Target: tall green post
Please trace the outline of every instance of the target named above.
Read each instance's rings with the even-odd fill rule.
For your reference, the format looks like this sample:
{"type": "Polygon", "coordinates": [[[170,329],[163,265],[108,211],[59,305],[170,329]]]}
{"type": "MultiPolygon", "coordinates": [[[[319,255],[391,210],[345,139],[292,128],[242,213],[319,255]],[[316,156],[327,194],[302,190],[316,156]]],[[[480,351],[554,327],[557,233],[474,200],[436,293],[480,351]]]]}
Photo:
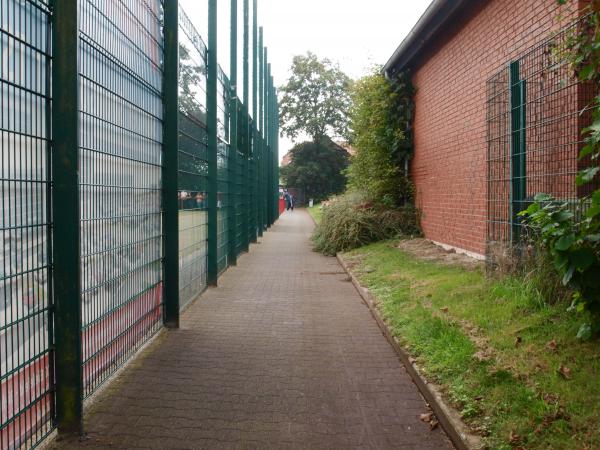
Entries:
{"type": "Polygon", "coordinates": [[[243,191],[245,196],[244,207],[244,226],[242,235],[243,237],[243,250],[249,251],[250,235],[250,222],[251,216],[250,212],[251,204],[250,206],[251,199],[250,190],[251,186],[249,174],[250,142],[250,133],[248,109],[249,97],[249,0],[244,0],[243,7],[244,24],[243,25],[243,84],[244,88],[243,97],[243,115],[242,119],[245,132],[245,148],[243,149],[244,157],[243,173],[244,187],[243,191]]]}
{"type": "Polygon", "coordinates": [[[256,243],[258,235],[262,235],[259,225],[259,213],[260,209],[259,205],[260,193],[259,187],[260,171],[260,149],[258,131],[257,101],[258,75],[258,31],[257,0],[253,0],[252,50],[252,116],[253,122],[252,130],[254,150],[253,157],[254,167],[252,183],[254,192],[252,210],[252,220],[253,224],[252,231],[252,240],[256,243]]]}
{"type": "MultiPolygon", "coordinates": [[[[278,216],[277,200],[278,196],[278,186],[279,182],[278,175],[278,158],[277,143],[278,139],[277,132],[277,122],[278,120],[276,111],[277,105],[276,90],[274,84],[274,80],[272,76],[270,76],[270,84],[272,92],[272,133],[272,146],[273,168],[273,185],[272,189],[273,205],[273,223],[277,220],[278,216]]],[[[269,68],[269,73],[271,73],[270,66],[269,68]]]]}
{"type": "Polygon", "coordinates": [[[272,169],[271,168],[270,186],[271,190],[269,195],[270,199],[271,218],[270,222],[271,226],[275,221],[276,215],[275,216],[276,202],[274,198],[274,194],[273,187],[276,182],[275,179],[275,173],[273,163],[274,154],[273,135],[273,88],[271,72],[271,63],[267,63],[267,77],[269,109],[268,126],[269,139],[270,162],[272,169]]]}
{"type": "Polygon", "coordinates": [[[163,91],[163,108],[164,112],[163,125],[163,213],[164,235],[163,243],[164,263],[164,308],[163,321],[166,327],[173,328],[179,328],[179,266],[178,257],[179,247],[178,174],[179,126],[178,121],[179,113],[178,98],[179,54],[178,0],[172,0],[164,3],[164,68],[163,91]]]}
{"type": "Polygon", "coordinates": [[[526,190],[526,87],[525,80],[521,79],[519,61],[510,62],[509,71],[510,107],[511,115],[511,135],[510,148],[511,158],[510,163],[511,175],[510,198],[511,196],[510,209],[510,215],[512,224],[511,231],[511,242],[519,242],[522,226],[521,218],[518,214],[524,209],[527,195],[526,190]]]}
{"type": "Polygon", "coordinates": [[[267,68],[268,66],[268,48],[264,47],[263,54],[264,66],[263,70],[264,70],[264,119],[265,153],[265,158],[267,162],[268,172],[266,177],[267,187],[266,205],[267,219],[267,227],[270,227],[271,223],[272,208],[270,192],[272,181],[270,142],[270,135],[269,118],[270,114],[269,101],[269,88],[267,68]]]}
{"type": "Polygon", "coordinates": [[[229,109],[230,113],[230,143],[228,163],[229,171],[229,193],[228,224],[229,228],[228,232],[229,250],[228,259],[230,265],[237,265],[237,227],[236,204],[237,199],[236,192],[238,188],[237,183],[237,174],[238,126],[237,89],[237,41],[238,13],[237,0],[231,0],[231,13],[230,26],[231,30],[230,41],[230,105],[229,109]]]}
{"type": "Polygon", "coordinates": [[[208,7],[208,29],[207,72],[207,115],[208,153],[207,157],[208,163],[208,181],[207,196],[208,200],[207,253],[207,285],[216,286],[218,274],[217,259],[217,191],[218,187],[217,180],[217,80],[218,73],[217,56],[217,0],[209,0],[208,7]]]}
{"type": "Polygon", "coordinates": [[[79,433],[83,432],[82,413],[83,384],[82,367],[81,317],[81,255],[80,238],[79,143],[79,95],[78,72],[79,46],[78,2],[70,0],[54,0],[52,44],[53,51],[52,72],[52,89],[54,100],[52,110],[52,133],[53,141],[52,174],[53,178],[52,201],[53,232],[52,236],[53,258],[54,317],[55,345],[54,353],[56,393],[56,422],[60,433],[79,433]]]}
{"type": "Polygon", "coordinates": [[[277,220],[279,216],[278,206],[279,188],[279,112],[278,95],[277,90],[278,89],[274,88],[274,157],[275,187],[274,185],[275,191],[274,195],[276,204],[275,207],[275,220],[277,220]]]}
{"type": "Polygon", "coordinates": [[[266,185],[265,180],[266,155],[264,141],[264,124],[263,120],[264,114],[263,110],[264,104],[264,59],[263,44],[264,42],[263,27],[259,27],[258,50],[258,57],[259,61],[258,68],[258,105],[257,128],[261,131],[259,132],[260,142],[260,161],[259,194],[258,198],[259,204],[259,235],[262,235],[265,228],[265,217],[266,210],[265,206],[266,194],[265,189],[266,185]]]}

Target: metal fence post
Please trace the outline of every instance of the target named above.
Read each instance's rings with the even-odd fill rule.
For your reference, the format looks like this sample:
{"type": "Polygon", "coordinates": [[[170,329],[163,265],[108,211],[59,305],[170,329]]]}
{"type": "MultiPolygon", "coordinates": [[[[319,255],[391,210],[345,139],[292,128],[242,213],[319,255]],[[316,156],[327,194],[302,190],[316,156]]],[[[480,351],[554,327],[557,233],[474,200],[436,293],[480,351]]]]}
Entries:
{"type": "Polygon", "coordinates": [[[179,247],[178,175],[179,131],[178,83],[179,73],[179,58],[178,19],[179,9],[178,0],[172,0],[164,3],[164,60],[163,105],[164,112],[163,125],[163,212],[164,234],[163,244],[164,254],[164,312],[163,319],[164,325],[170,328],[179,328],[179,263],[178,259],[179,247]]]}
{"type": "Polygon", "coordinates": [[[273,131],[273,91],[271,71],[271,63],[267,63],[267,67],[266,71],[267,75],[267,87],[269,107],[268,125],[269,141],[270,163],[271,167],[270,188],[270,224],[271,226],[275,221],[276,215],[275,211],[277,207],[277,203],[274,198],[274,185],[276,184],[274,168],[273,162],[274,158],[273,131]]]}
{"type": "Polygon", "coordinates": [[[275,210],[274,219],[277,220],[279,216],[278,202],[279,192],[279,114],[278,95],[277,90],[274,86],[274,96],[273,94],[274,110],[273,116],[274,124],[274,136],[273,140],[274,144],[274,162],[275,184],[274,188],[275,190],[274,194],[275,200],[275,210]]]}
{"type": "Polygon", "coordinates": [[[229,170],[229,235],[229,253],[228,257],[230,265],[237,265],[237,227],[236,204],[237,198],[236,194],[237,188],[237,174],[238,124],[237,91],[237,48],[238,42],[237,35],[238,19],[237,21],[238,13],[237,0],[231,0],[230,39],[230,105],[229,109],[230,113],[230,137],[229,160],[228,166],[229,170]]]}
{"type": "Polygon", "coordinates": [[[258,29],[257,0],[253,0],[252,53],[252,111],[253,127],[252,127],[254,150],[253,159],[254,163],[253,180],[252,180],[254,196],[252,210],[253,223],[252,232],[252,238],[253,242],[257,242],[257,237],[262,234],[259,225],[259,205],[260,193],[259,189],[260,169],[261,160],[260,159],[260,147],[258,131],[257,101],[258,75],[258,49],[257,45],[258,39],[258,29]]]}
{"type": "Polygon", "coordinates": [[[524,207],[526,196],[526,155],[525,116],[526,118],[525,81],[520,78],[520,65],[519,61],[510,62],[509,71],[509,85],[510,99],[509,97],[511,133],[510,148],[511,157],[510,161],[511,177],[510,194],[511,198],[510,205],[510,216],[512,224],[511,233],[511,242],[516,243],[519,239],[521,231],[521,221],[518,214],[524,207]]]}
{"type": "Polygon", "coordinates": [[[243,7],[243,88],[243,122],[245,139],[244,143],[245,147],[243,150],[244,157],[243,172],[244,211],[243,244],[243,250],[248,252],[250,240],[249,232],[250,222],[250,203],[251,197],[249,193],[250,188],[249,169],[250,146],[249,117],[248,112],[249,92],[249,0],[243,0],[243,7]]]}
{"type": "Polygon", "coordinates": [[[264,47],[263,52],[263,75],[264,109],[264,115],[263,119],[264,125],[265,151],[267,166],[266,183],[267,187],[266,196],[266,216],[267,218],[266,223],[269,228],[271,224],[271,198],[270,194],[271,184],[271,169],[269,123],[269,118],[270,114],[269,107],[269,96],[267,76],[268,55],[268,51],[267,47],[264,47]]]}
{"type": "Polygon", "coordinates": [[[208,207],[207,246],[208,251],[207,260],[207,285],[217,286],[218,270],[218,250],[217,239],[218,235],[217,212],[217,191],[218,187],[217,178],[217,80],[218,73],[217,58],[217,0],[208,0],[208,23],[207,78],[207,123],[208,145],[207,151],[208,171],[208,185],[207,189],[208,207]]]}
{"type": "MultiPolygon", "coordinates": [[[[278,167],[277,138],[277,129],[276,125],[277,121],[276,110],[277,101],[276,94],[276,90],[274,84],[274,80],[272,76],[270,76],[270,83],[272,94],[272,127],[272,142],[273,172],[273,185],[272,189],[273,205],[273,222],[274,224],[278,217],[278,203],[277,199],[278,195],[278,167]]],[[[271,73],[270,66],[269,68],[269,73],[271,73]]]]}
{"type": "Polygon", "coordinates": [[[56,382],[56,420],[59,431],[66,433],[82,433],[82,405],[83,391],[81,325],[81,256],[80,233],[79,154],[79,90],[78,73],[79,43],[78,2],[70,0],[54,0],[52,45],[53,51],[52,76],[52,89],[54,100],[52,110],[52,126],[53,146],[52,169],[53,178],[52,201],[54,226],[53,241],[53,255],[55,346],[54,350],[56,382]]]}
{"type": "Polygon", "coordinates": [[[265,184],[264,175],[265,162],[264,141],[263,114],[263,65],[264,61],[263,56],[263,29],[262,25],[259,29],[259,34],[257,46],[258,56],[258,102],[257,127],[259,138],[260,157],[261,161],[259,179],[259,235],[262,236],[264,229],[264,220],[265,216],[264,203],[265,196],[264,189],[265,184]]]}

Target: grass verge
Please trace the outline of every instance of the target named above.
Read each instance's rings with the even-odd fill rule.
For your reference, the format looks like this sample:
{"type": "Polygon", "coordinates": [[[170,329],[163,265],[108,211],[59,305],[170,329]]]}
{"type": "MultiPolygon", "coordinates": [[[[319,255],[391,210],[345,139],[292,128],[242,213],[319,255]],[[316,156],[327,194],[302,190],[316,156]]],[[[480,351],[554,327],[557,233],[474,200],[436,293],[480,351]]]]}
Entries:
{"type": "Polygon", "coordinates": [[[319,204],[316,204],[312,207],[308,207],[307,209],[309,213],[313,218],[318,225],[321,221],[322,214],[321,203],[317,203],[319,204]]]}
{"type": "Polygon", "coordinates": [[[442,386],[447,401],[461,412],[463,419],[474,431],[483,436],[486,444],[495,449],[528,448],[587,449],[600,448],[600,429],[597,424],[600,412],[600,350],[596,342],[582,343],[575,338],[579,323],[577,317],[566,311],[565,304],[547,305],[528,281],[516,278],[489,281],[482,272],[420,259],[397,248],[398,241],[386,241],[357,249],[343,255],[354,274],[379,302],[378,306],[391,331],[416,360],[422,371],[432,381],[442,386]]]}

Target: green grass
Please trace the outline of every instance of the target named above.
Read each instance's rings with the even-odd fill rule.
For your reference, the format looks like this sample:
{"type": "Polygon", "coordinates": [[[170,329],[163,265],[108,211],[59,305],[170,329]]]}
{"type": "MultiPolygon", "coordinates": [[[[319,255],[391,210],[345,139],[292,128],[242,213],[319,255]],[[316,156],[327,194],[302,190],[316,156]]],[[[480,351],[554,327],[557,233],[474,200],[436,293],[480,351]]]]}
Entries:
{"type": "Polygon", "coordinates": [[[316,204],[312,207],[308,207],[307,209],[309,213],[313,218],[317,224],[319,224],[321,220],[322,214],[321,203],[317,203],[319,204],[316,204]]]}
{"type": "Polygon", "coordinates": [[[582,343],[575,338],[580,320],[574,313],[566,312],[566,304],[546,305],[530,283],[516,277],[489,281],[483,273],[421,260],[400,250],[391,241],[370,245],[343,255],[363,285],[367,286],[379,301],[379,308],[390,329],[415,358],[428,378],[442,386],[447,401],[460,411],[465,421],[482,435],[489,448],[509,449],[520,445],[528,449],[567,449],[600,448],[600,349],[597,342],[582,343]],[[570,369],[571,379],[566,379],[557,372],[561,365],[570,369]],[[548,342],[555,340],[557,349],[549,349],[548,342]],[[510,442],[511,433],[518,435],[521,439],[510,442]]]}

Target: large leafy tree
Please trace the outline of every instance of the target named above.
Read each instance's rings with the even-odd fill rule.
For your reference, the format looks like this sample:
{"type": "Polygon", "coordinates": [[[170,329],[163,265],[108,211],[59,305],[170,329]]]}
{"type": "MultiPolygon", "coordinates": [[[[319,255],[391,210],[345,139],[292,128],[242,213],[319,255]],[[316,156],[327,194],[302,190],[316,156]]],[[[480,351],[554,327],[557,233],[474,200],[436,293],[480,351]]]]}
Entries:
{"type": "Polygon", "coordinates": [[[348,153],[341,147],[328,139],[322,139],[317,142],[305,142],[297,145],[291,150],[292,158],[290,164],[281,169],[281,175],[287,186],[302,189],[308,198],[312,198],[318,201],[328,198],[330,195],[340,193],[344,190],[346,182],[344,171],[348,164],[348,153]]]}
{"type": "Polygon", "coordinates": [[[351,79],[342,72],[339,67],[328,59],[319,60],[315,54],[308,52],[307,54],[294,57],[291,69],[291,76],[285,85],[280,88],[281,95],[280,104],[280,115],[282,123],[281,132],[293,139],[297,138],[301,133],[307,133],[315,143],[327,137],[345,137],[348,132],[348,116],[349,106],[351,102],[349,94],[351,79]]]}

